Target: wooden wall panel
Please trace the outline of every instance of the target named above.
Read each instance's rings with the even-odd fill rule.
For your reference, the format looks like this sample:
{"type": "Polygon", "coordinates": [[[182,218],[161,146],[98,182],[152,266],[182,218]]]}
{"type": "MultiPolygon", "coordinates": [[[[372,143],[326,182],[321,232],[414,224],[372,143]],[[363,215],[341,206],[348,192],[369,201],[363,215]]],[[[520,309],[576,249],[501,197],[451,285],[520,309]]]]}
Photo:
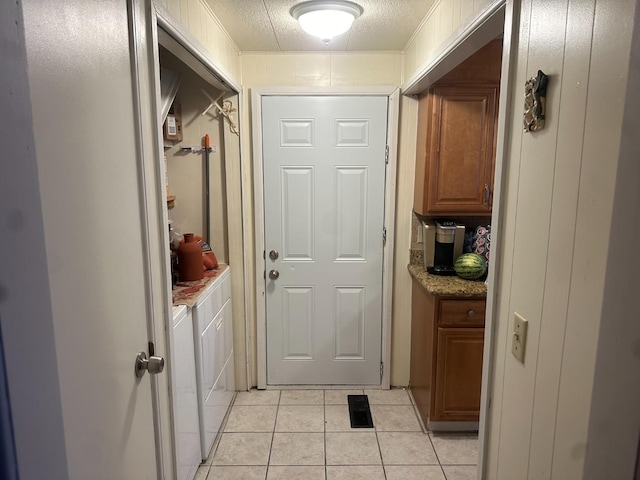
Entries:
{"type": "MultiPolygon", "coordinates": [[[[610,235],[617,236],[618,232],[610,231],[619,154],[620,140],[627,82],[633,14],[638,2],[633,0],[626,0],[613,3],[596,1],[593,29],[593,38],[588,83],[586,115],[575,234],[569,305],[558,402],[555,449],[552,470],[553,478],[567,478],[575,472],[583,473],[594,370],[600,323],[607,320],[607,312],[602,312],[602,302],[609,249],[610,235]]],[[[635,308],[635,303],[629,298],[629,308],[635,308]]],[[[579,10],[575,15],[576,20],[581,17],[579,10]]]]}
{"type": "Polygon", "coordinates": [[[451,41],[455,34],[469,25],[488,7],[494,2],[490,0],[453,0],[441,0],[436,2],[405,47],[405,62],[403,70],[403,81],[407,81],[415,75],[419,69],[433,61],[436,57],[451,41]]]}
{"type": "Polygon", "coordinates": [[[240,51],[207,4],[205,0],[156,0],[156,4],[170,15],[176,23],[188,31],[190,35],[206,49],[208,53],[223,72],[229,76],[239,86],[241,77],[240,64],[240,51]]]}
{"type": "MultiPolygon", "coordinates": [[[[499,466],[498,475],[507,478],[526,478],[532,425],[531,421],[536,392],[535,378],[539,351],[539,335],[543,326],[542,309],[545,287],[550,224],[553,199],[556,142],[558,138],[558,118],[554,113],[559,112],[561,102],[559,85],[562,71],[562,55],[554,55],[554,52],[562,52],[563,48],[567,0],[551,4],[531,3],[530,43],[521,46],[523,57],[528,53],[524,80],[534,75],[539,67],[558,81],[553,88],[548,90],[547,105],[548,113],[545,129],[539,132],[523,134],[520,156],[520,173],[511,292],[508,313],[499,320],[511,327],[515,311],[529,321],[525,359],[524,365],[516,361],[510,352],[510,338],[507,344],[507,356],[505,360],[505,390],[503,396],[501,427],[513,432],[510,442],[502,442],[498,458],[499,466]],[[550,16],[546,22],[537,21],[538,16],[544,14],[550,16]]],[[[516,124],[521,122],[522,108],[518,101],[522,96],[516,93],[514,106],[516,124]]],[[[512,87],[522,92],[523,83],[518,83],[512,87]]]]}
{"type": "Polygon", "coordinates": [[[542,312],[544,323],[541,327],[540,344],[545,346],[545,353],[539,356],[535,380],[536,396],[532,419],[531,452],[529,474],[532,479],[550,478],[555,436],[555,423],[547,420],[557,416],[558,393],[567,319],[567,313],[575,237],[566,233],[575,231],[579,184],[579,176],[575,174],[581,169],[584,133],[584,124],[575,120],[584,117],[586,108],[590,52],[591,39],[591,23],[577,22],[576,18],[593,20],[594,1],[569,4],[566,16],[566,42],[564,46],[563,68],[558,87],[561,105],[565,107],[558,112],[558,128],[553,196],[549,238],[549,247],[542,312]]]}
{"type": "Polygon", "coordinates": [[[517,64],[512,85],[514,102],[508,117],[511,128],[507,159],[501,252],[501,274],[498,280],[497,330],[486,478],[583,478],[596,355],[599,334],[609,238],[628,63],[634,2],[630,0],[613,5],[570,0],[561,2],[523,2],[521,8],[519,50],[515,56],[517,64]],[[552,76],[547,99],[546,128],[539,133],[522,133],[522,83],[539,69],[552,76]],[[514,311],[530,320],[524,366],[509,353],[514,311]]]}

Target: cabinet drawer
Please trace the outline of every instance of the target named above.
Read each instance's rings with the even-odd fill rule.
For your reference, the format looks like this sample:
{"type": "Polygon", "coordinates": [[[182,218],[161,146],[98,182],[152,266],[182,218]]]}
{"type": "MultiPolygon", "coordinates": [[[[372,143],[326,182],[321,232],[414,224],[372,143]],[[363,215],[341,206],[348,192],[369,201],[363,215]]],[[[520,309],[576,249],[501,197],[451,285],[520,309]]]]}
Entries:
{"type": "Polygon", "coordinates": [[[486,299],[443,299],[439,301],[438,322],[439,325],[479,326],[484,326],[485,320],[486,299]]]}

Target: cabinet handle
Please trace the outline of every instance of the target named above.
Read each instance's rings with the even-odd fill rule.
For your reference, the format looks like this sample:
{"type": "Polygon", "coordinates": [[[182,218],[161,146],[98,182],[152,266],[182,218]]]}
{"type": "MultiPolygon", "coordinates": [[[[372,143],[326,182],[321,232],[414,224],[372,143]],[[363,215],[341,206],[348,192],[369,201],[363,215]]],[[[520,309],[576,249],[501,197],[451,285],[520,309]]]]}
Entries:
{"type": "Polygon", "coordinates": [[[490,194],[489,184],[485,184],[484,189],[484,204],[485,206],[489,206],[490,194]]]}
{"type": "Polygon", "coordinates": [[[474,317],[476,313],[475,312],[474,310],[469,310],[467,313],[468,317],[474,317]]]}

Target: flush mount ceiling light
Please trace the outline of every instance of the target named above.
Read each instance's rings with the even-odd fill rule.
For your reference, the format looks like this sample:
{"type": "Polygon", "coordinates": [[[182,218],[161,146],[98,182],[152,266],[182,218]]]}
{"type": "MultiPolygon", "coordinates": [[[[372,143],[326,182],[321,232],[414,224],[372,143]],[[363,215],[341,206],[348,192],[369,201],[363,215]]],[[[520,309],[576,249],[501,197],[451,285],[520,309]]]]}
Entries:
{"type": "Polygon", "coordinates": [[[326,1],[321,0],[317,1],[308,1],[300,3],[291,8],[290,13],[300,24],[303,29],[308,33],[319,38],[326,44],[330,42],[332,38],[349,30],[355,18],[359,17],[363,12],[363,8],[353,2],[340,0],[326,1]]]}

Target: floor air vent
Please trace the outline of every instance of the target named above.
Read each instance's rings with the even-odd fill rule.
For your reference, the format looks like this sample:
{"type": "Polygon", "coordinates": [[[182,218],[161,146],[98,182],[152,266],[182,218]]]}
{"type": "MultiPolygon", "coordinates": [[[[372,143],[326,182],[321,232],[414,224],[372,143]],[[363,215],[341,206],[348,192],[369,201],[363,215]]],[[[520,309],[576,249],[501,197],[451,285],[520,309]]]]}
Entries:
{"type": "Polygon", "coordinates": [[[348,395],[348,401],[350,420],[352,428],[374,428],[367,395],[348,395]]]}

